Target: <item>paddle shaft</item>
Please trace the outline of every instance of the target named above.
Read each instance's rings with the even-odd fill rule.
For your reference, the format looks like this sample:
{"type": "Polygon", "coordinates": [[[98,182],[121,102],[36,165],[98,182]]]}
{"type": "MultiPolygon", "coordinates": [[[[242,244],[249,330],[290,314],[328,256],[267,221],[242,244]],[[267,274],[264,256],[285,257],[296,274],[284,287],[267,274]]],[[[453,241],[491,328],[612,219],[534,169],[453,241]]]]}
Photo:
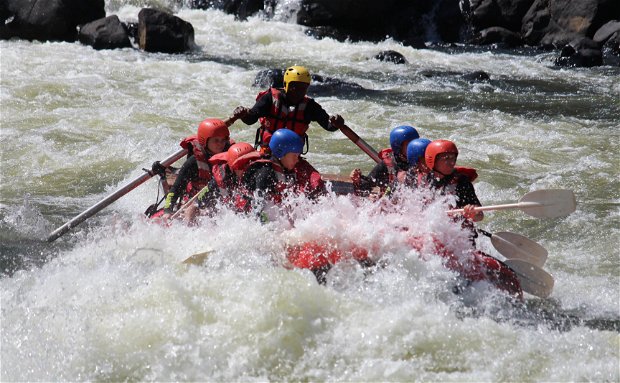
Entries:
{"type": "Polygon", "coordinates": [[[170,216],[170,220],[174,219],[179,216],[182,211],[183,211],[193,203],[198,197],[202,191],[208,188],[208,185],[203,188],[197,193],[193,196],[180,208],[170,216]]]}
{"type": "Polygon", "coordinates": [[[377,152],[367,143],[346,125],[343,125],[340,129],[348,138],[368,155],[377,163],[381,163],[382,161],[377,152]]]}
{"type": "MultiPolygon", "coordinates": [[[[519,209],[523,209],[540,207],[544,206],[544,204],[532,202],[520,202],[518,203],[505,204],[497,205],[493,205],[477,207],[472,208],[475,211],[483,211],[498,210],[519,209]]],[[[463,213],[465,209],[454,209],[448,211],[448,214],[454,214],[463,213]]]]}
{"type": "MultiPolygon", "coordinates": [[[[149,172],[138,177],[113,193],[89,208],[60,227],[55,230],[48,236],[47,241],[52,242],[70,230],[97,213],[152,177],[153,175],[149,172]]],[[[187,149],[182,149],[160,162],[162,166],[169,166],[187,154],[187,149]]]]}

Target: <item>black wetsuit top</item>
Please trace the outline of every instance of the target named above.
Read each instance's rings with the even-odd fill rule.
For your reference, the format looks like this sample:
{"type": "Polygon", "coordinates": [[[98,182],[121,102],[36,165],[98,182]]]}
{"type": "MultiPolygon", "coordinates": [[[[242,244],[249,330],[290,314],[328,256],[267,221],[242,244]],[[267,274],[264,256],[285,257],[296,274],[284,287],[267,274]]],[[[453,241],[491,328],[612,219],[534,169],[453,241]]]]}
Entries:
{"type": "Polygon", "coordinates": [[[450,175],[438,180],[429,173],[427,176],[426,180],[431,187],[438,190],[444,190],[449,185],[456,182],[455,194],[456,196],[456,208],[461,208],[468,205],[482,206],[477,196],[473,185],[466,176],[461,175],[455,172],[450,175]]]}
{"type": "MultiPolygon", "coordinates": [[[[362,191],[369,192],[373,187],[377,186],[384,189],[390,186],[396,180],[390,180],[390,171],[384,160],[380,163],[376,164],[367,176],[362,175],[359,188],[362,191]]],[[[401,169],[406,171],[409,167],[408,163],[403,161],[395,160],[394,162],[394,171],[396,175],[401,169]]]]}

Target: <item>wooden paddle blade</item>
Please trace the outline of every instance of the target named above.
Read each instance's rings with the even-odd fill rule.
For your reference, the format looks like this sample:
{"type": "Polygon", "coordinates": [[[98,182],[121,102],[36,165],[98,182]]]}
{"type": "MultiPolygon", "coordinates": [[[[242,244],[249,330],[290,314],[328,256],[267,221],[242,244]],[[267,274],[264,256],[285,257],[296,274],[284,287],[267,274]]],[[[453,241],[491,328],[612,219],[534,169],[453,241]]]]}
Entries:
{"type": "Polygon", "coordinates": [[[537,266],[522,260],[513,259],[503,262],[507,265],[514,271],[521,285],[522,290],[532,295],[543,298],[547,298],[552,292],[554,284],[554,280],[552,276],[544,270],[537,266]]]}
{"type": "Polygon", "coordinates": [[[548,256],[547,250],[539,244],[524,236],[515,233],[507,232],[500,232],[491,234],[491,242],[495,249],[507,259],[517,259],[522,260],[540,267],[544,265],[548,256]]]}
{"type": "Polygon", "coordinates": [[[193,254],[181,263],[188,264],[198,265],[198,266],[202,265],[211,253],[213,251],[205,251],[205,252],[193,254]]]}
{"type": "Polygon", "coordinates": [[[522,197],[519,201],[520,208],[529,215],[539,218],[552,218],[563,217],[568,215],[575,211],[576,207],[576,200],[574,194],[571,190],[563,189],[545,189],[538,190],[528,193],[522,197]]]}

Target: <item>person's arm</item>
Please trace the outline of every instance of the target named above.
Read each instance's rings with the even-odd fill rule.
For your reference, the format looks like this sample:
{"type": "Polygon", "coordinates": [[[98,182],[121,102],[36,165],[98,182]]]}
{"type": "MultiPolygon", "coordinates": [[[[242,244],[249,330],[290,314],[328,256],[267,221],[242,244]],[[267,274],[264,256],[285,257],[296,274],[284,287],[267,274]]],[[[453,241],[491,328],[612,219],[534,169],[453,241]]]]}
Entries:
{"type": "Polygon", "coordinates": [[[241,106],[237,107],[233,112],[233,115],[229,118],[240,119],[246,124],[251,125],[258,121],[259,117],[263,117],[268,115],[273,101],[272,97],[271,92],[267,92],[260,98],[256,102],[252,108],[248,109],[247,107],[241,106]]]}
{"type": "Polygon", "coordinates": [[[360,169],[354,169],[350,175],[356,193],[363,196],[367,196],[374,186],[384,187],[388,185],[389,177],[387,167],[384,162],[375,165],[375,166],[367,176],[362,175],[360,169]]]}
{"type": "Polygon", "coordinates": [[[262,198],[271,193],[275,193],[277,189],[277,178],[273,169],[269,163],[257,163],[250,166],[246,171],[243,176],[241,183],[242,186],[252,194],[256,190],[262,198]]]}
{"type": "Polygon", "coordinates": [[[166,196],[164,207],[164,211],[167,215],[173,213],[175,205],[185,190],[189,181],[196,179],[198,172],[198,166],[195,157],[193,157],[188,158],[179,171],[175,182],[166,196]]]}
{"type": "Polygon", "coordinates": [[[311,199],[315,199],[320,196],[326,194],[327,190],[324,182],[319,172],[308,162],[304,159],[300,159],[295,168],[296,177],[303,183],[303,190],[307,197],[311,199]]]}
{"type": "Polygon", "coordinates": [[[362,176],[362,186],[366,182],[369,188],[376,186],[383,188],[389,186],[389,172],[386,163],[382,162],[375,165],[375,166],[371,171],[366,177],[362,176]]]}
{"type": "Polygon", "coordinates": [[[311,98],[306,108],[306,119],[310,121],[315,121],[324,129],[328,131],[333,132],[339,130],[344,124],[344,119],[339,115],[329,116],[325,110],[318,103],[311,98]]]}
{"type": "Polygon", "coordinates": [[[198,196],[198,205],[200,209],[205,209],[207,213],[210,217],[215,211],[218,201],[221,197],[221,193],[216,181],[213,177],[209,182],[206,188],[201,191],[198,196]]]}
{"type": "Polygon", "coordinates": [[[478,211],[472,210],[476,207],[482,206],[476,194],[472,183],[468,181],[462,181],[457,184],[456,190],[457,200],[457,208],[463,208],[464,210],[463,215],[465,218],[473,220],[474,222],[478,222],[484,219],[484,211],[478,211]]]}

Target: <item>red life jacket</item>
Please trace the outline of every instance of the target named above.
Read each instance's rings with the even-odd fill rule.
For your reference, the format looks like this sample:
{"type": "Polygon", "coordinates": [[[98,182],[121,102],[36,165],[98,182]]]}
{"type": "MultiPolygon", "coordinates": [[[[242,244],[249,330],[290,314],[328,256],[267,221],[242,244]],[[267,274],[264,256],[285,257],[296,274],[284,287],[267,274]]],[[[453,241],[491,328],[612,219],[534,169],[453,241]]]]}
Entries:
{"type": "MultiPolygon", "coordinates": [[[[397,179],[397,171],[395,166],[395,162],[393,152],[391,148],[387,148],[382,150],[378,154],[379,158],[384,162],[388,170],[388,184],[392,186],[397,179]]],[[[385,192],[385,186],[381,191],[382,193],[385,192]]]]}
{"type": "Polygon", "coordinates": [[[312,198],[324,193],[326,191],[324,182],[319,172],[308,162],[305,159],[301,158],[294,168],[297,184],[298,192],[307,194],[308,196],[312,198]]]}
{"type": "Polygon", "coordinates": [[[249,200],[243,196],[248,194],[237,184],[228,177],[232,172],[228,165],[227,156],[227,152],[223,152],[212,156],[209,162],[212,166],[212,175],[219,189],[221,201],[235,211],[240,212],[248,212],[250,208],[249,200]]]}
{"type": "Polygon", "coordinates": [[[276,88],[271,88],[258,94],[257,100],[269,92],[272,94],[272,104],[269,116],[259,118],[262,130],[262,145],[266,145],[270,140],[272,135],[276,130],[284,128],[292,130],[303,138],[310,125],[305,121],[305,110],[310,99],[304,95],[304,99],[292,109],[283,102],[283,91],[276,88]]]}
{"type": "Polygon", "coordinates": [[[468,167],[459,166],[455,166],[455,171],[461,175],[466,177],[469,181],[473,183],[478,177],[478,175],[476,169],[468,167]]]}
{"type": "Polygon", "coordinates": [[[273,169],[275,173],[277,181],[276,188],[276,195],[271,195],[272,200],[277,204],[281,203],[282,199],[282,193],[288,190],[298,194],[304,193],[310,197],[315,197],[325,192],[325,184],[318,171],[304,159],[300,158],[293,171],[288,171],[282,167],[279,163],[269,159],[259,159],[254,163],[269,163],[273,169]],[[291,180],[291,175],[293,176],[291,180]]]}
{"type": "MultiPolygon", "coordinates": [[[[426,182],[427,172],[416,171],[415,168],[411,168],[406,171],[402,170],[398,171],[397,176],[398,183],[405,184],[408,186],[423,186],[426,182]]],[[[473,183],[478,177],[477,170],[473,168],[460,166],[455,166],[455,171],[457,174],[454,178],[452,183],[457,183],[459,177],[463,177],[473,183]]]]}
{"type": "MultiPolygon", "coordinates": [[[[191,183],[191,190],[198,192],[205,187],[212,176],[211,170],[211,166],[208,161],[211,156],[207,155],[206,151],[198,141],[197,135],[194,135],[187,137],[181,141],[180,146],[192,153],[196,160],[198,168],[198,180],[191,183]]],[[[190,184],[188,184],[188,189],[190,189],[190,184]]]]}
{"type": "Polygon", "coordinates": [[[231,170],[228,168],[227,161],[227,152],[224,152],[213,155],[208,161],[211,167],[211,173],[213,178],[217,184],[220,189],[227,188],[226,181],[225,181],[227,176],[231,170]]]}

